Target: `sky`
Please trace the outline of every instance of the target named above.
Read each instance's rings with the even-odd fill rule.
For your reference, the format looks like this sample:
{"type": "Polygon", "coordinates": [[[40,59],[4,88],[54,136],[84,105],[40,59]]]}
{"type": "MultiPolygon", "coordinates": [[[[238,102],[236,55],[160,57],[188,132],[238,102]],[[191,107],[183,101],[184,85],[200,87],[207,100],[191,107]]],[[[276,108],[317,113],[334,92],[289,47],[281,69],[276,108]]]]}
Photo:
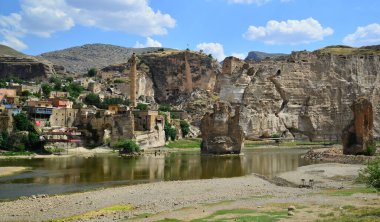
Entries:
{"type": "Polygon", "coordinates": [[[110,44],[128,47],[162,47],[180,49],[202,50],[211,54],[220,61],[231,55],[244,59],[249,51],[260,51],[272,53],[289,53],[293,51],[307,50],[311,51],[331,45],[347,45],[357,47],[365,45],[371,45],[380,44],[380,1],[376,0],[0,0],[0,44],[6,45],[30,55],[37,55],[42,53],[86,44],[97,43],[110,44]]]}

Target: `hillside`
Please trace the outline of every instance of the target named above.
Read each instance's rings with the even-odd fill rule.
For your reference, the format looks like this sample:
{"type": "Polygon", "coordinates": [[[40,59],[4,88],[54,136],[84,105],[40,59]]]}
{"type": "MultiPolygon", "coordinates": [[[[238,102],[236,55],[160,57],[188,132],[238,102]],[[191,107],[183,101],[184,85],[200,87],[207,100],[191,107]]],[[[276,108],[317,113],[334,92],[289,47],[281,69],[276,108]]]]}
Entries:
{"type": "Polygon", "coordinates": [[[97,68],[102,68],[110,65],[117,64],[125,62],[129,59],[133,52],[137,54],[141,54],[147,52],[157,51],[160,48],[129,48],[118,46],[106,44],[87,44],[82,46],[74,47],[62,50],[44,53],[39,56],[43,58],[53,63],[53,64],[65,67],[66,71],[70,72],[79,73],[84,73],[89,69],[94,67],[97,68]]]}
{"type": "Polygon", "coordinates": [[[288,54],[280,53],[268,53],[257,51],[252,51],[248,53],[248,55],[245,59],[245,61],[259,61],[268,58],[274,58],[282,56],[286,56],[288,54]]]}
{"type": "Polygon", "coordinates": [[[22,53],[15,50],[14,49],[7,46],[3,45],[0,44],[0,56],[6,56],[21,57],[25,57],[26,55],[22,53]]]}

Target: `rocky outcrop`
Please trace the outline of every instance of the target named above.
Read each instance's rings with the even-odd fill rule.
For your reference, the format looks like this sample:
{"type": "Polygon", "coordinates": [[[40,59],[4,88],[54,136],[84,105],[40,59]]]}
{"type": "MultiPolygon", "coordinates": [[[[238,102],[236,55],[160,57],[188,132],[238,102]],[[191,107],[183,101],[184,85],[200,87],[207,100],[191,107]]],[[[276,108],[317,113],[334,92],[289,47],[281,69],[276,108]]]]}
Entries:
{"type": "Polygon", "coordinates": [[[140,55],[138,56],[142,64],[146,65],[149,69],[149,75],[152,80],[154,85],[155,97],[156,101],[163,103],[179,103],[183,95],[189,95],[189,89],[195,90],[199,89],[209,91],[213,91],[215,86],[216,78],[219,72],[219,65],[216,60],[213,59],[202,53],[186,51],[165,51],[163,52],[151,53],[140,55]]]}
{"type": "Polygon", "coordinates": [[[42,61],[40,61],[32,57],[23,56],[23,57],[4,56],[0,56],[0,78],[15,77],[26,80],[42,80],[47,78],[51,75],[55,73],[55,71],[52,64],[42,61]]]}
{"type": "Polygon", "coordinates": [[[376,150],[376,146],[375,142],[373,138],[373,111],[371,102],[365,98],[359,98],[352,104],[351,109],[354,114],[354,118],[349,125],[344,128],[342,136],[343,148],[343,153],[347,155],[355,155],[362,154],[373,155],[376,150]]]}
{"type": "Polygon", "coordinates": [[[214,105],[214,109],[213,113],[206,113],[201,122],[201,132],[202,136],[201,153],[206,154],[239,154],[241,150],[244,145],[244,133],[239,123],[240,111],[239,107],[236,107],[235,115],[232,117],[232,111],[230,106],[226,103],[219,103],[214,105]]]}
{"type": "Polygon", "coordinates": [[[218,78],[216,88],[220,94],[220,99],[229,102],[242,105],[240,123],[247,135],[254,137],[265,135],[279,134],[284,137],[295,138],[307,138],[311,140],[321,138],[340,141],[341,133],[345,125],[352,117],[350,106],[355,99],[362,96],[367,96],[374,106],[374,137],[380,136],[380,115],[375,115],[380,113],[380,52],[373,48],[365,49],[331,47],[326,49],[310,52],[305,51],[293,52],[290,56],[269,60],[263,60],[259,62],[247,62],[233,58],[226,58],[221,74],[218,78]]]}

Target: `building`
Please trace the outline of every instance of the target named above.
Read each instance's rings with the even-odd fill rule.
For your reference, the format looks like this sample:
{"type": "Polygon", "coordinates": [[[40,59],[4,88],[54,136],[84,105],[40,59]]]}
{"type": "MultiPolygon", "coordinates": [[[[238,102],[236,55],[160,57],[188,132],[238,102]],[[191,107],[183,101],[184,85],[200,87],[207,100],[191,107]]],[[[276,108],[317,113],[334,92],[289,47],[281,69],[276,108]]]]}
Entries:
{"type": "Polygon", "coordinates": [[[16,89],[9,89],[1,88],[0,91],[0,102],[3,104],[19,104],[19,96],[17,96],[17,92],[16,89]]]}
{"type": "Polygon", "coordinates": [[[76,119],[79,114],[79,109],[65,108],[55,108],[52,110],[52,114],[50,115],[49,122],[51,127],[73,127],[76,119]]]}
{"type": "Polygon", "coordinates": [[[101,84],[94,81],[90,81],[88,84],[88,91],[89,91],[93,93],[99,93],[101,90],[101,84]]]}
{"type": "Polygon", "coordinates": [[[163,127],[165,121],[163,116],[158,114],[158,111],[150,111],[152,110],[146,111],[135,110],[133,111],[134,119],[134,129],[137,131],[152,131],[156,129],[158,125],[162,125],[163,127]]]}
{"type": "Polygon", "coordinates": [[[52,103],[53,107],[62,108],[72,108],[73,104],[73,102],[67,99],[64,99],[56,97],[54,98],[49,99],[49,103],[50,102],[52,103]]]}
{"type": "Polygon", "coordinates": [[[53,91],[49,94],[49,98],[59,98],[66,99],[70,97],[70,93],[69,92],[53,91]]]}
{"type": "Polygon", "coordinates": [[[49,124],[49,119],[53,112],[53,106],[51,102],[49,101],[39,101],[29,100],[28,102],[27,100],[28,113],[29,117],[35,122],[36,126],[40,127],[45,126],[49,124]]]}

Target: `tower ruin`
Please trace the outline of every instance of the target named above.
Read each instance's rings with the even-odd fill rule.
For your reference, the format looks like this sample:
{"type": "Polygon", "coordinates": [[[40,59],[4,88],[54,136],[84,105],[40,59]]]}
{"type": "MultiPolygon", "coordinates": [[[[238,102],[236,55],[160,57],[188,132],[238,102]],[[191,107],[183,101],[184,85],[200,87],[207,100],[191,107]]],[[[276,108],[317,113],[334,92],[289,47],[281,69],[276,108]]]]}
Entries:
{"type": "Polygon", "coordinates": [[[137,106],[136,101],[136,80],[137,72],[136,61],[136,57],[135,53],[133,53],[131,59],[131,67],[130,84],[130,104],[131,108],[135,108],[137,106]]]}

